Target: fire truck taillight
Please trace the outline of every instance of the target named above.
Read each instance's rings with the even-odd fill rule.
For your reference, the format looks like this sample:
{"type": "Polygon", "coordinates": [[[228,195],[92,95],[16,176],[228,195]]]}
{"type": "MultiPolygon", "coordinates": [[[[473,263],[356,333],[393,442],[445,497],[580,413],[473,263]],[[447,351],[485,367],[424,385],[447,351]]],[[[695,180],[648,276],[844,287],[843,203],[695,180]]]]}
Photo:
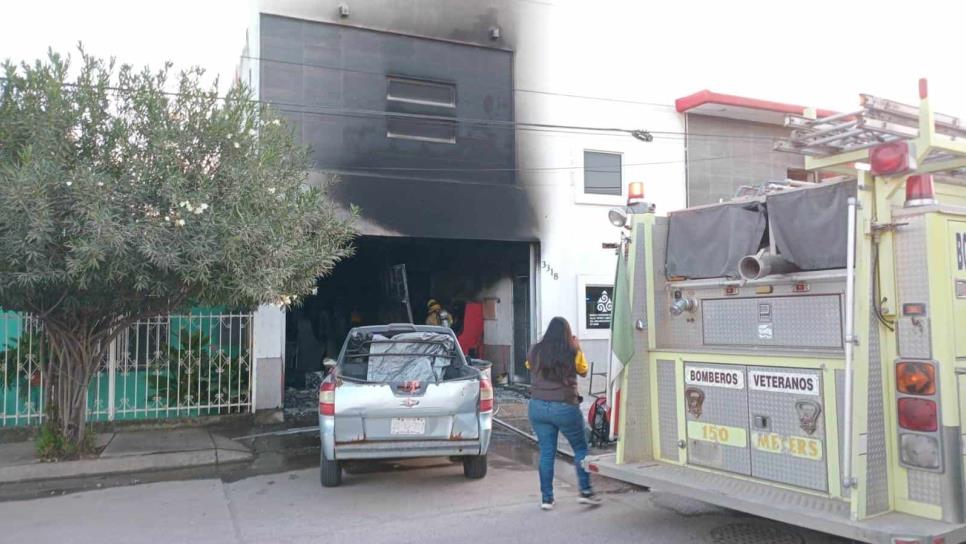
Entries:
{"type": "Polygon", "coordinates": [[[925,362],[901,362],[896,365],[896,378],[897,390],[901,393],[913,395],[933,395],[936,391],[936,376],[935,368],[931,363],[925,362]]]}
{"type": "Polygon", "coordinates": [[[940,458],[939,443],[937,438],[930,436],[907,433],[902,433],[900,436],[900,457],[903,464],[910,466],[927,469],[938,469],[940,466],[940,458]]]}
{"type": "Polygon", "coordinates": [[[898,414],[899,424],[902,428],[914,431],[927,432],[935,432],[938,428],[938,420],[937,405],[935,401],[926,399],[912,398],[900,398],[898,401],[898,414]]]}
{"type": "Polygon", "coordinates": [[[911,157],[909,144],[905,141],[901,140],[898,140],[879,145],[871,149],[869,154],[870,158],[871,172],[875,175],[891,175],[909,171],[914,168],[914,161],[911,157]]]}
{"type": "Polygon", "coordinates": [[[935,204],[936,203],[933,179],[930,174],[909,176],[906,181],[906,199],[903,207],[911,207],[935,204]]]}

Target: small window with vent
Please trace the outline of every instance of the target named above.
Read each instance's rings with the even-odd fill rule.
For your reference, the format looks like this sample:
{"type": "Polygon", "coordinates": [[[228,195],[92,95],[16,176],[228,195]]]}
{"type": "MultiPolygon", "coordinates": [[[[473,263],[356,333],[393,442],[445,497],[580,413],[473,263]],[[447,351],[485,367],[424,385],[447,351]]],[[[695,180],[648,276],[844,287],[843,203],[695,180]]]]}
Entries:
{"type": "Polygon", "coordinates": [[[412,79],[393,77],[388,77],[387,100],[391,101],[448,108],[456,108],[456,90],[455,85],[451,84],[412,79]]]}

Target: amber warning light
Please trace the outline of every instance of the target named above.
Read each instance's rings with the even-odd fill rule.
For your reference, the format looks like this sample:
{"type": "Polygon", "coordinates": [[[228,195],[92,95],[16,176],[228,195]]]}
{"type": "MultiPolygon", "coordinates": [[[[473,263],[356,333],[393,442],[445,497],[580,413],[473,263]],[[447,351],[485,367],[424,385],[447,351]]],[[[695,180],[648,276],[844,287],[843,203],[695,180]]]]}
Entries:
{"type": "Polygon", "coordinates": [[[931,363],[925,362],[899,362],[896,367],[896,374],[897,390],[901,393],[913,395],[933,395],[936,391],[936,383],[935,368],[931,363]]]}
{"type": "Polygon", "coordinates": [[[644,201],[644,186],[642,182],[631,182],[628,187],[628,205],[644,201]]]}

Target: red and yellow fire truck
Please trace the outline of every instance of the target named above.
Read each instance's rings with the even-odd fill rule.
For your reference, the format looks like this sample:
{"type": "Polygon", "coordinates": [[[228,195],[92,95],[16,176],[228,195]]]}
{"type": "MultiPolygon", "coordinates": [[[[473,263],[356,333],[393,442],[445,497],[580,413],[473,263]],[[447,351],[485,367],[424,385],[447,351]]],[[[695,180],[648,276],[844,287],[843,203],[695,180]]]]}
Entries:
{"type": "Polygon", "coordinates": [[[614,337],[624,330],[633,339],[633,354],[615,378],[617,454],[587,458],[584,465],[594,473],[865,542],[938,544],[966,541],[964,473],[966,402],[966,130],[956,118],[933,112],[923,80],[918,107],[863,95],[860,110],[822,118],[787,117],[792,137],[778,143],[779,149],[803,154],[815,181],[772,184],[721,204],[685,209],[661,218],[639,198],[610,216],[626,235],[620,249],[628,280],[629,312],[614,319],[614,337]]]}

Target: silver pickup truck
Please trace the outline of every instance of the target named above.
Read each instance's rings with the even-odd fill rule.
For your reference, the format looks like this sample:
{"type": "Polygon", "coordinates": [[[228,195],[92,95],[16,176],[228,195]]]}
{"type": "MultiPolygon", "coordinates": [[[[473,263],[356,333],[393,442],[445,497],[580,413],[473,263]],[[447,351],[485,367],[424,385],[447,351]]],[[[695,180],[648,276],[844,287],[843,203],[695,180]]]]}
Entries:
{"type": "Polygon", "coordinates": [[[389,459],[442,456],[461,459],[465,477],[473,479],[483,478],[487,471],[487,453],[492,427],[493,391],[489,380],[478,370],[468,364],[452,330],[440,327],[400,324],[355,328],[349,332],[336,365],[320,386],[319,413],[321,444],[320,478],[322,486],[333,487],[342,484],[342,461],[366,459],[389,459]]]}

